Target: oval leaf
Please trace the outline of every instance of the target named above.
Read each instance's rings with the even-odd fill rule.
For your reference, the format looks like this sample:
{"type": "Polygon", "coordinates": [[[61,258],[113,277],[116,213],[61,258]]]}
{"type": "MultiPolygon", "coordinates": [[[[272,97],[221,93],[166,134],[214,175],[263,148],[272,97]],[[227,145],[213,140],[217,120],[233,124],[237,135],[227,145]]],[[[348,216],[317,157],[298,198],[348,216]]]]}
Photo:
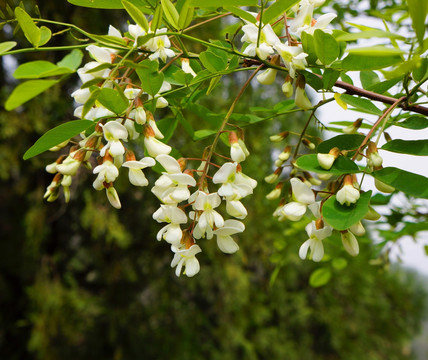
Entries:
{"type": "Polygon", "coordinates": [[[376,54],[372,55],[368,55],[356,53],[350,53],[346,58],[345,57],[339,66],[341,69],[348,70],[373,70],[380,69],[400,63],[403,61],[400,55],[380,56],[376,54]]]}
{"type": "Polygon", "coordinates": [[[317,153],[328,153],[332,148],[337,147],[341,150],[356,150],[360,146],[363,141],[365,137],[364,135],[356,134],[342,134],[344,135],[339,135],[332,138],[324,141],[319,144],[317,148],[317,153]]]}
{"type": "Polygon", "coordinates": [[[82,132],[95,123],[89,120],[75,120],[58,126],[46,132],[43,136],[39,138],[31,148],[27,150],[23,157],[24,161],[28,159],[46,151],[55,146],[73,137],[82,132]]]}
{"type": "Polygon", "coordinates": [[[145,30],[147,33],[149,29],[149,25],[147,20],[144,14],[134,5],[128,1],[126,0],[122,0],[122,4],[125,9],[131,17],[139,26],[145,30]]]}
{"type": "Polygon", "coordinates": [[[331,270],[328,268],[320,268],[316,270],[310,275],[309,282],[310,286],[315,288],[323,286],[327,284],[331,278],[331,270]]]}
{"type": "Polygon", "coordinates": [[[5,108],[9,111],[14,109],[31,99],[43,92],[58,82],[58,80],[31,80],[20,84],[14,89],[12,93],[7,100],[5,104],[5,108]]]}
{"type": "Polygon", "coordinates": [[[42,26],[40,29],[40,39],[38,45],[38,46],[42,46],[46,44],[51,38],[52,34],[50,29],[45,26],[42,26]]]}
{"type": "Polygon", "coordinates": [[[392,186],[398,190],[415,197],[428,199],[428,178],[417,174],[412,173],[393,167],[387,167],[380,170],[372,172],[372,176],[388,185],[392,186]]]}
{"type": "Polygon", "coordinates": [[[4,42],[0,43],[0,54],[2,54],[10,50],[17,45],[17,43],[13,41],[6,41],[8,42],[4,42]]]}
{"type": "Polygon", "coordinates": [[[428,140],[406,140],[396,139],[388,142],[384,144],[381,148],[388,151],[399,153],[415,155],[420,156],[428,156],[428,140]]]}
{"type": "Polygon", "coordinates": [[[318,29],[314,31],[315,47],[315,51],[318,58],[322,64],[327,65],[331,63],[338,58],[339,54],[339,46],[337,42],[333,36],[323,31],[323,30],[318,29]]]}
{"type": "Polygon", "coordinates": [[[356,110],[375,115],[380,116],[384,113],[378,108],[369,100],[347,94],[342,94],[340,98],[342,100],[348,104],[349,105],[353,106],[356,110]]]}
{"type": "Polygon", "coordinates": [[[32,19],[25,11],[25,10],[20,7],[15,7],[15,15],[17,20],[27,39],[34,47],[38,46],[41,39],[41,33],[39,28],[35,24],[32,19]]]}
{"type": "Polygon", "coordinates": [[[125,97],[120,94],[118,89],[103,88],[98,95],[97,99],[104,107],[118,115],[122,113],[126,110],[129,105],[129,101],[125,97]]]}
{"type": "Polygon", "coordinates": [[[332,166],[330,170],[325,170],[320,166],[317,158],[317,154],[307,154],[299,157],[296,162],[296,166],[303,170],[307,171],[311,171],[316,173],[327,174],[342,175],[340,174],[357,173],[361,171],[356,164],[351,160],[343,156],[339,156],[335,161],[332,166]]]}
{"type": "Polygon", "coordinates": [[[428,128],[428,122],[425,116],[411,116],[410,117],[400,122],[393,124],[404,128],[410,129],[417,130],[428,128]]]}
{"type": "Polygon", "coordinates": [[[51,76],[61,75],[74,72],[68,68],[62,68],[50,62],[41,60],[36,60],[38,61],[33,61],[20,65],[15,71],[13,75],[16,79],[34,79],[46,77],[51,76]]]}
{"type": "Polygon", "coordinates": [[[323,218],[327,224],[331,226],[337,230],[345,230],[359,221],[364,218],[368,211],[371,195],[371,191],[366,192],[361,192],[359,200],[354,204],[349,205],[351,206],[342,205],[336,200],[336,196],[332,196],[326,201],[322,207],[322,212],[323,218]]]}

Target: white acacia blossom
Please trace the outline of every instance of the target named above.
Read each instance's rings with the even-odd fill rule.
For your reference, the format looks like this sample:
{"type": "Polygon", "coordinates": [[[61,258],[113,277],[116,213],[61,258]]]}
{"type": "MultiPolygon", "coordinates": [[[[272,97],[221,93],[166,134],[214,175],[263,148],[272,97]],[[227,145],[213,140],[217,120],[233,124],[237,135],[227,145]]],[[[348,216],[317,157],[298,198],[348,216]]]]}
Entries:
{"type": "Polygon", "coordinates": [[[199,272],[200,268],[200,264],[195,255],[202,251],[198,245],[194,244],[188,248],[181,249],[173,247],[172,246],[172,250],[175,254],[173,259],[171,263],[171,267],[176,267],[176,277],[180,276],[182,269],[184,265],[185,271],[184,272],[186,276],[191,277],[195,275],[199,272]]]}
{"type": "Polygon", "coordinates": [[[217,238],[217,245],[221,251],[228,254],[232,254],[239,250],[239,246],[236,243],[231,236],[232,235],[243,232],[246,229],[243,223],[239,221],[231,219],[229,219],[224,222],[224,226],[213,231],[217,238]]]}
{"type": "Polygon", "coordinates": [[[310,249],[311,253],[312,260],[316,262],[320,262],[324,255],[324,249],[322,240],[328,237],[332,234],[332,228],[329,226],[325,226],[317,229],[317,225],[315,221],[313,221],[307,225],[305,229],[309,237],[301,246],[299,251],[299,255],[301,259],[305,259],[307,255],[308,249],[310,249]]]}
{"type": "Polygon", "coordinates": [[[306,212],[307,206],[313,204],[315,201],[315,196],[313,192],[310,187],[297,178],[292,178],[290,181],[292,189],[292,197],[295,201],[285,204],[280,211],[281,214],[287,218],[292,221],[299,221],[303,216],[306,212]]]}

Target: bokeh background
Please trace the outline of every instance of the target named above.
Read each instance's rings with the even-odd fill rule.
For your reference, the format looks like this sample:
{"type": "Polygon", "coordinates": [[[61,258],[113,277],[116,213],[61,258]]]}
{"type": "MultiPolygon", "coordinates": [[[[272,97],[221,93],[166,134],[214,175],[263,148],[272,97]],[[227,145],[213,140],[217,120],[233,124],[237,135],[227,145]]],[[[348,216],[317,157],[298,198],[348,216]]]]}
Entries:
{"type": "MultiPolygon", "coordinates": [[[[244,164],[245,172],[260,183],[253,196],[244,200],[249,213],[245,222],[247,229],[239,238],[240,252],[231,256],[221,253],[213,241],[205,241],[200,255],[201,271],[195,278],[176,277],[170,266],[171,254],[168,244],[155,241],[160,226],[150,217],[159,205],[150,190],[130,187],[124,174],[118,179],[117,187],[122,203],[121,211],[113,209],[105,198],[105,193],[92,190],[92,173],[82,170],[73,181],[71,201],[67,204],[60,199],[51,204],[41,200],[52,176],[44,171],[45,166],[56,159],[59,153],[46,153],[27,161],[21,160],[24,153],[46,130],[72,119],[73,106],[70,94],[79,86],[77,75],[13,112],[0,111],[0,358],[5,360],[32,359],[55,360],[82,359],[166,359],[181,360],[214,359],[361,360],[427,358],[427,332],[420,334],[423,327],[427,330],[427,279],[396,264],[392,266],[372,265],[378,250],[367,237],[361,241],[361,255],[352,259],[342,251],[339,238],[329,240],[327,251],[332,257],[320,264],[299,260],[297,250],[306,237],[303,224],[278,222],[271,216],[276,206],[264,198],[272,188],[262,180],[272,169],[272,146],[267,139],[269,135],[290,128],[299,131],[305,119],[300,115],[277,118],[248,129],[246,137],[251,156],[244,164]],[[314,288],[309,285],[310,274],[318,268],[328,268],[332,275],[327,285],[314,288]]],[[[23,4],[34,17],[37,3],[44,18],[76,24],[93,33],[105,34],[109,24],[125,30],[127,21],[123,11],[85,9],[72,6],[65,1],[27,0],[23,4]]],[[[32,53],[0,58],[0,101],[1,105],[18,82],[12,78],[13,67],[28,60],[45,59],[56,63],[66,52],[47,53],[32,53]]],[[[225,112],[245,79],[241,76],[231,76],[201,104],[214,111],[225,112]]],[[[277,89],[254,86],[245,95],[237,107],[238,112],[246,112],[249,106],[271,107],[285,98],[277,89]]],[[[179,127],[170,144],[180,147],[183,154],[199,155],[206,144],[192,142],[179,127]]],[[[13,27],[5,25],[0,32],[0,42],[15,39],[23,45],[26,40],[21,33],[12,34],[13,27]]],[[[69,34],[54,36],[51,46],[74,41],[69,34]]],[[[353,12],[357,1],[348,1],[340,10],[344,16],[353,12]]],[[[392,1],[370,1],[372,9],[397,5],[392,1]]],[[[221,24],[213,23],[206,31],[218,36],[221,24]]],[[[197,126],[203,119],[189,112],[188,120],[197,126]]],[[[1,0],[2,9],[18,5],[12,0],[1,0]]],[[[308,132],[316,137],[320,130],[314,127],[308,132]]],[[[148,174],[152,184],[157,174],[148,174]]]]}

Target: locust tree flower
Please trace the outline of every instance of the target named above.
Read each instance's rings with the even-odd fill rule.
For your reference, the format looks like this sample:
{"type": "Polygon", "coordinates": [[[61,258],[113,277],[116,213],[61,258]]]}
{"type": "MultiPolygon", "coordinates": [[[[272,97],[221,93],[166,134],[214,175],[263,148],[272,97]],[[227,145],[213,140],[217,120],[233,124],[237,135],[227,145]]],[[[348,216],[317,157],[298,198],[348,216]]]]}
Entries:
{"type": "Polygon", "coordinates": [[[342,243],[345,249],[351,256],[355,256],[359,254],[359,245],[357,240],[355,236],[352,232],[346,230],[341,232],[341,235],[342,243]]]}
{"type": "Polygon", "coordinates": [[[224,222],[224,226],[215,230],[214,233],[217,238],[217,245],[221,251],[228,254],[232,254],[239,250],[239,246],[236,243],[231,236],[232,235],[243,232],[246,229],[243,223],[239,221],[231,219],[229,219],[224,222]]]}
{"type": "Polygon", "coordinates": [[[313,262],[320,262],[324,255],[324,249],[322,240],[330,236],[332,232],[332,228],[329,226],[325,226],[320,219],[316,221],[313,221],[306,226],[305,229],[309,237],[301,246],[299,252],[299,256],[302,260],[306,258],[308,249],[310,249],[313,262]]]}
{"type": "Polygon", "coordinates": [[[295,102],[297,106],[304,110],[308,110],[308,109],[312,108],[312,105],[306,94],[305,89],[305,80],[303,76],[304,75],[299,75],[296,82],[295,102]]]}
{"type": "Polygon", "coordinates": [[[231,146],[230,155],[231,153],[231,158],[233,161],[238,163],[244,161],[249,154],[249,152],[245,144],[242,139],[239,139],[237,135],[234,131],[233,131],[229,133],[229,142],[231,146]]]}
{"type": "Polygon", "coordinates": [[[200,264],[195,255],[202,251],[198,245],[194,244],[188,248],[180,249],[172,246],[172,250],[175,254],[173,259],[171,263],[171,267],[176,267],[176,276],[180,276],[183,265],[185,268],[184,274],[189,277],[191,277],[195,275],[199,272],[200,268],[200,264]]]}
{"type": "Polygon", "coordinates": [[[311,26],[307,27],[305,27],[301,30],[311,35],[313,35],[316,29],[317,31],[318,29],[330,34],[333,32],[331,29],[326,29],[326,28],[331,22],[333,20],[337,17],[337,14],[331,13],[327,13],[322,15],[315,21],[311,21],[311,26]]]}
{"type": "Polygon", "coordinates": [[[137,44],[138,37],[146,35],[146,33],[143,28],[138,25],[134,24],[130,24],[128,27],[128,31],[130,35],[134,38],[134,47],[138,45],[137,44]]]}
{"type": "MultiPolygon", "coordinates": [[[[167,35],[157,35],[144,44],[145,48],[154,53],[149,56],[149,60],[154,60],[160,58],[164,63],[168,57],[174,57],[175,55],[174,51],[170,49],[171,43],[167,35]]],[[[167,32],[167,28],[157,29],[156,34],[161,34],[167,32]]]]}
{"type": "Polygon", "coordinates": [[[264,60],[270,55],[274,53],[274,44],[279,40],[272,28],[269,24],[264,25],[263,24],[261,28],[260,39],[258,35],[259,31],[259,24],[257,23],[255,24],[247,22],[248,23],[241,28],[244,32],[244,36],[242,37],[241,41],[250,43],[244,50],[243,53],[250,56],[255,56],[257,55],[260,59],[264,60]],[[258,37],[259,39],[259,45],[257,48],[258,37]]]}
{"type": "Polygon", "coordinates": [[[207,194],[201,191],[200,191],[195,201],[194,205],[195,209],[202,212],[199,216],[198,221],[198,225],[201,231],[202,236],[207,232],[208,228],[212,230],[214,227],[222,227],[224,224],[224,220],[222,216],[214,209],[220,205],[221,200],[218,194],[216,193],[207,194]]]}
{"type": "Polygon", "coordinates": [[[306,59],[307,55],[300,46],[290,46],[279,41],[274,44],[275,49],[279,54],[283,60],[284,64],[289,70],[289,74],[291,78],[294,78],[296,73],[296,69],[304,70],[307,65],[306,59]]]}
{"type": "Polygon", "coordinates": [[[115,52],[113,49],[111,49],[104,47],[99,47],[95,45],[89,45],[86,49],[94,59],[96,62],[100,64],[107,63],[111,64],[112,63],[114,58],[115,52]]]}
{"type": "Polygon", "coordinates": [[[318,161],[321,167],[326,170],[330,170],[334,162],[340,154],[340,150],[336,147],[335,147],[330,150],[328,154],[318,153],[317,156],[318,161]]]}
{"type": "Polygon", "coordinates": [[[256,78],[259,83],[263,85],[270,85],[274,83],[276,78],[276,73],[277,75],[278,70],[271,68],[269,68],[262,73],[257,76],[256,78]]]}
{"type": "Polygon", "coordinates": [[[93,186],[96,190],[100,190],[104,187],[102,183],[110,183],[115,181],[119,174],[118,168],[114,165],[112,161],[113,159],[109,156],[105,156],[102,164],[95,167],[93,171],[94,174],[98,174],[96,179],[93,184],[93,186]]]}
{"type": "Polygon", "coordinates": [[[158,223],[165,222],[169,223],[161,229],[157,234],[157,240],[159,241],[163,238],[169,243],[175,246],[179,245],[182,238],[182,230],[179,224],[184,224],[187,222],[187,218],[186,213],[175,205],[162,205],[153,215],[153,217],[158,223]]]}
{"type": "Polygon", "coordinates": [[[129,177],[130,183],[136,186],[148,186],[148,181],[145,176],[142,170],[143,168],[154,166],[156,162],[153,158],[149,157],[145,157],[138,161],[135,159],[135,155],[132,153],[121,166],[129,168],[129,177]]]}
{"type": "Polygon", "coordinates": [[[248,213],[244,205],[238,200],[226,200],[226,212],[230,215],[236,218],[240,219],[244,219],[247,215],[248,213]]]}
{"type": "Polygon", "coordinates": [[[292,197],[294,201],[290,202],[286,204],[282,207],[281,212],[285,217],[292,221],[299,221],[303,216],[306,212],[308,205],[315,203],[315,196],[311,188],[304,183],[298,178],[292,178],[290,181],[292,189],[292,197]]]}
{"type": "Polygon", "coordinates": [[[361,222],[362,221],[358,221],[358,222],[352,225],[348,230],[352,232],[354,235],[359,236],[363,236],[365,233],[365,229],[361,222]]]}
{"type": "Polygon", "coordinates": [[[156,139],[154,130],[151,126],[146,124],[144,128],[144,144],[146,149],[150,156],[155,157],[162,154],[168,154],[171,152],[172,148],[168,145],[156,139]]]}
{"type": "Polygon", "coordinates": [[[245,175],[241,171],[237,171],[238,164],[229,162],[224,164],[223,164],[221,168],[215,173],[213,179],[213,183],[218,184],[222,184],[218,190],[218,194],[223,197],[230,200],[239,200],[244,197],[248,195],[253,193],[253,189],[256,187],[257,183],[255,180],[245,175]]]}
{"type": "Polygon", "coordinates": [[[181,67],[184,72],[190,74],[194,77],[197,75],[193,69],[191,68],[189,59],[185,58],[181,58],[181,67]]]}
{"type": "Polygon", "coordinates": [[[336,200],[341,204],[345,204],[348,206],[353,203],[356,203],[360,197],[360,193],[359,190],[354,187],[352,179],[350,175],[346,175],[344,179],[344,184],[342,188],[337,192],[336,196],[336,200]]]}
{"type": "Polygon", "coordinates": [[[100,153],[101,157],[105,155],[107,150],[109,150],[109,152],[113,157],[122,155],[125,153],[125,149],[121,141],[122,140],[126,140],[128,137],[128,133],[127,129],[123,125],[116,121],[111,121],[103,126],[103,130],[104,136],[108,143],[101,149],[100,153]]]}

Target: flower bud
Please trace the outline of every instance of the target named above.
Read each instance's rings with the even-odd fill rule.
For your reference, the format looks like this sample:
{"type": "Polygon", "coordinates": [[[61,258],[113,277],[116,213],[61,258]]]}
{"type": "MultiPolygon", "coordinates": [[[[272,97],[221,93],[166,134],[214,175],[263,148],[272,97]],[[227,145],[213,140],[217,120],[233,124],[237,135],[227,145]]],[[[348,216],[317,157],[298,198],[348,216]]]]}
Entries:
{"type": "Polygon", "coordinates": [[[328,154],[317,153],[317,157],[318,161],[321,167],[326,170],[330,170],[334,162],[337,158],[339,156],[340,152],[339,148],[335,147],[330,150],[328,154]]]}
{"type": "Polygon", "coordinates": [[[324,174],[318,174],[318,178],[323,181],[326,181],[330,179],[333,175],[334,174],[328,173],[324,174]]]}
{"type": "Polygon", "coordinates": [[[287,146],[278,156],[278,159],[284,162],[288,160],[291,154],[291,146],[287,146]]]}
{"type": "Polygon", "coordinates": [[[351,256],[355,256],[359,254],[359,247],[358,242],[355,236],[351,232],[347,231],[342,231],[341,234],[342,243],[345,249],[351,256]]]}
{"type": "Polygon", "coordinates": [[[316,146],[314,146],[316,145],[307,139],[303,139],[302,142],[303,144],[311,150],[314,150],[316,146]]]}
{"type": "Polygon", "coordinates": [[[353,185],[353,181],[351,176],[350,175],[346,175],[344,179],[344,184],[342,188],[338,191],[336,195],[336,199],[341,205],[345,204],[349,207],[351,203],[356,203],[360,197],[360,192],[353,185]]]}
{"type": "Polygon", "coordinates": [[[279,177],[282,172],[282,168],[279,168],[275,170],[274,173],[267,176],[264,179],[267,183],[271,184],[277,181],[279,177]]]}
{"type": "Polygon", "coordinates": [[[359,236],[363,236],[365,233],[366,232],[364,227],[361,222],[362,221],[358,221],[358,222],[352,225],[348,230],[352,232],[354,235],[359,236]]]}
{"type": "Polygon", "coordinates": [[[382,164],[383,160],[381,156],[379,155],[377,147],[375,143],[373,142],[369,142],[366,153],[367,157],[367,165],[371,167],[380,167],[382,164]]]}
{"type": "Polygon", "coordinates": [[[375,187],[381,192],[387,193],[391,193],[395,191],[395,188],[375,178],[375,187]]]}
{"type": "Polygon", "coordinates": [[[281,167],[284,163],[282,160],[278,159],[276,160],[275,160],[274,164],[277,168],[281,167]]]}
{"type": "Polygon", "coordinates": [[[292,96],[294,91],[293,86],[293,80],[290,76],[288,74],[283,85],[282,86],[282,91],[286,97],[290,97],[292,96]]]}
{"type": "Polygon", "coordinates": [[[138,124],[143,125],[145,124],[147,119],[147,115],[145,110],[144,107],[140,106],[135,109],[135,120],[137,123],[138,124]]]}
{"type": "Polygon", "coordinates": [[[289,131],[285,131],[271,136],[269,138],[271,142],[280,142],[287,138],[289,134],[289,131]]]}
{"type": "Polygon", "coordinates": [[[343,132],[347,134],[352,134],[356,133],[358,129],[359,129],[362,123],[363,119],[361,118],[359,118],[351,125],[343,129],[343,132]]]}
{"type": "Polygon", "coordinates": [[[257,76],[256,78],[259,83],[263,85],[270,85],[274,83],[276,78],[277,70],[272,68],[269,68],[262,73],[257,76]]]}
{"type": "Polygon", "coordinates": [[[372,221],[374,221],[378,220],[381,216],[373,207],[369,206],[369,210],[368,211],[364,217],[364,219],[372,221]]]}
{"type": "Polygon", "coordinates": [[[273,200],[278,199],[281,194],[282,189],[283,185],[283,183],[281,182],[277,184],[274,190],[272,190],[268,195],[267,193],[266,197],[268,200],[273,200]]]}
{"type": "Polygon", "coordinates": [[[306,94],[305,89],[305,79],[303,75],[299,75],[297,78],[296,83],[296,87],[295,102],[297,106],[304,110],[308,110],[308,109],[312,108],[312,105],[306,94]]]}
{"type": "Polygon", "coordinates": [[[68,139],[59,144],[49,149],[49,151],[54,152],[58,151],[63,148],[68,144],[70,139],[68,139]]]}

